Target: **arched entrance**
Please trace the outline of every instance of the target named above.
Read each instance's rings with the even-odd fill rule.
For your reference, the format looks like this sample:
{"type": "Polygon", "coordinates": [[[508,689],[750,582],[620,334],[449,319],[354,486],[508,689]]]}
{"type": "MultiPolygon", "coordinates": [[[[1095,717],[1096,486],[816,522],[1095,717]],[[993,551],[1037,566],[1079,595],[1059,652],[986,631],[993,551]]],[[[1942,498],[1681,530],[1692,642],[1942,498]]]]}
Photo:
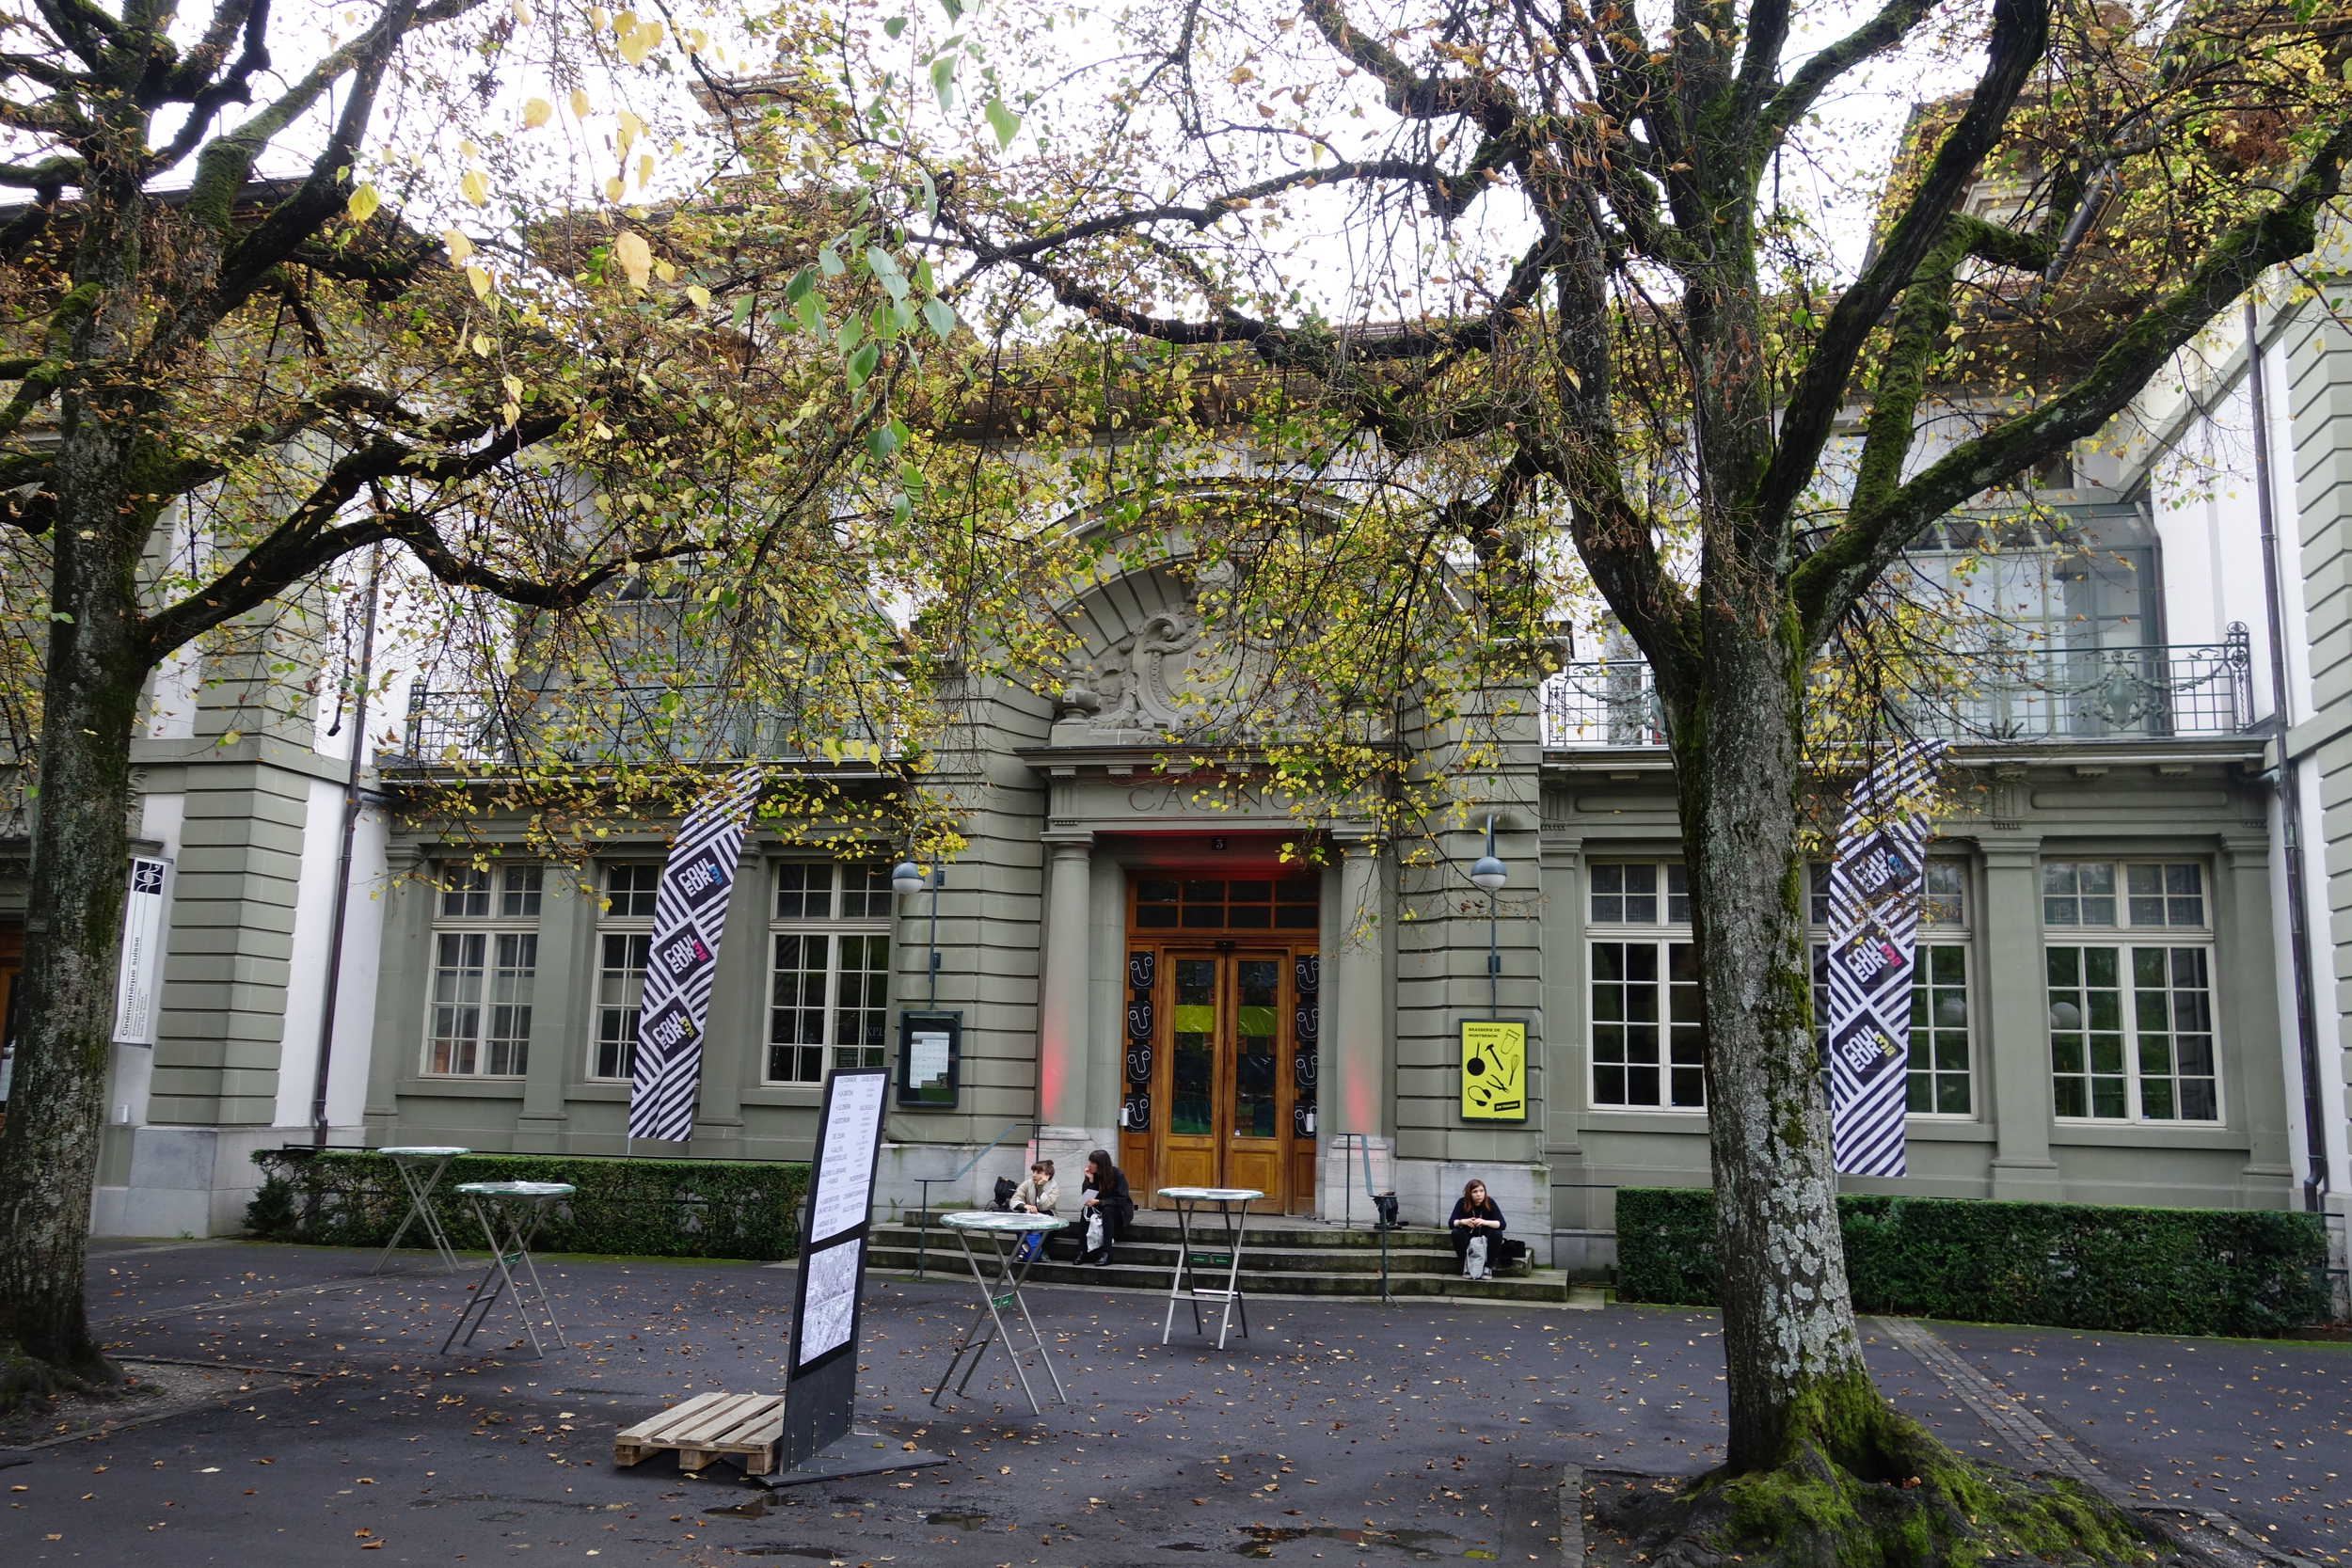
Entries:
{"type": "Polygon", "coordinates": [[[1182,1185],[1250,1187],[1269,1195],[1258,1208],[1270,1212],[1311,1212],[1314,1198],[1314,1114],[1320,1036],[1320,874],[1298,866],[1233,867],[1210,875],[1194,869],[1131,872],[1127,879],[1127,995],[1120,1158],[1138,1194],[1182,1185]]]}

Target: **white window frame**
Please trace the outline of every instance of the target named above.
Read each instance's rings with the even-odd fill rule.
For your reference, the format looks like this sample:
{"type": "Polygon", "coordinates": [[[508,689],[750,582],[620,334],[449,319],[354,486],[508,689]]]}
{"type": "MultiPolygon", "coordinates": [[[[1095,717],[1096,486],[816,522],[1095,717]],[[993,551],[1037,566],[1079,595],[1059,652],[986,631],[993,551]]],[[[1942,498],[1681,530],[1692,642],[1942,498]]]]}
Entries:
{"type": "Polygon", "coordinates": [[[660,863],[624,859],[601,862],[597,868],[599,908],[592,966],[592,996],[588,1015],[586,1077],[593,1083],[629,1083],[633,1073],[635,1023],[628,1024],[621,1038],[617,1071],[604,1071],[605,1022],[608,1012],[641,1013],[644,969],[636,965],[635,1003],[609,1004],[605,992],[609,967],[605,961],[608,942],[639,940],[649,947],[653,920],[650,907],[644,914],[612,912],[611,874],[623,867],[653,866],[657,897],[660,863]]]}
{"type": "MultiPolygon", "coordinates": [[[[1701,1053],[1696,1076],[1697,1102],[1675,1104],[1677,1066],[1674,1059],[1676,1023],[1673,1018],[1672,948],[1693,942],[1688,917],[1671,920],[1673,898],[1688,898],[1687,880],[1681,893],[1673,892],[1674,882],[1684,876],[1684,865],[1679,860],[1605,858],[1587,862],[1584,882],[1584,999],[1586,1018],[1586,1103],[1595,1113],[1663,1114],[1699,1117],[1706,1116],[1703,1025],[1697,1031],[1701,1053]],[[1659,1099],[1650,1102],[1602,1100],[1599,1093],[1602,1071],[1619,1065],[1601,1061],[1601,1035],[1617,1022],[1600,1018],[1597,993],[1601,982],[1597,949],[1599,944],[1654,944],[1657,957],[1657,1014],[1653,1025],[1658,1032],[1659,1099]],[[1613,895],[1599,893],[1597,871],[1626,866],[1651,867],[1651,893],[1630,896],[1653,896],[1655,920],[1595,920],[1595,897],[1613,895]]],[[[1650,1064],[1624,1064],[1629,1081],[1632,1072],[1650,1064]]]]}
{"type": "MultiPolygon", "coordinates": [[[[893,906],[895,899],[886,879],[875,880],[877,869],[886,879],[887,863],[775,861],[767,872],[770,924],[766,939],[767,1006],[760,1061],[763,1086],[816,1088],[835,1067],[887,1066],[890,1046],[886,1037],[893,958],[893,906]],[[822,941],[824,960],[819,1042],[775,1040],[779,1010],[777,952],[783,936],[822,941]],[[882,968],[859,972],[878,975],[882,997],[856,1011],[881,1015],[882,1038],[845,1043],[838,1037],[843,1015],[842,938],[882,938],[882,968]],[[819,865],[831,870],[823,913],[779,914],[786,869],[805,871],[819,865]],[[775,1075],[777,1051],[792,1051],[794,1077],[775,1075]],[[853,896],[867,906],[868,913],[845,916],[837,912],[853,896]],[[853,872],[865,885],[853,893],[843,885],[853,872]],[[802,1075],[816,1052],[817,1076],[802,1075]]],[[[803,974],[816,973],[805,967],[789,973],[803,974]]]]}
{"type": "Polygon", "coordinates": [[[420,1076],[437,1079],[519,1080],[527,1076],[535,1002],[540,910],[545,895],[545,867],[536,863],[495,863],[485,870],[467,862],[445,862],[436,866],[420,1076]],[[471,1004],[442,1000],[445,942],[478,937],[484,945],[478,990],[471,1004]],[[469,1006],[475,1011],[474,1027],[462,1042],[471,1065],[461,1067],[439,1055],[442,1044],[459,1040],[440,1028],[443,1009],[469,1006]],[[492,1036],[488,1029],[500,1011],[518,1007],[524,1014],[520,1031],[492,1036]],[[502,938],[514,941],[517,953],[528,942],[530,965],[499,963],[502,938]],[[485,900],[484,912],[450,911],[451,901],[477,892],[485,900]],[[521,1001],[495,1001],[501,974],[520,982],[521,1001]],[[488,1070],[501,1050],[512,1053],[505,1071],[488,1070]],[[477,877],[483,880],[479,889],[466,886],[477,877]]]}
{"type": "MultiPolygon", "coordinates": [[[[2223,1059],[2226,1040],[2219,1018],[2218,958],[2214,917],[2215,880],[2211,863],[2201,856],[2049,856],[2042,864],[2106,864],[2113,867],[2114,924],[2051,924],[2042,909],[2043,989],[2054,1119],[2070,1126],[2224,1127],[2229,1123],[2223,1059]],[[2089,1030],[2060,1030],[2048,999],[2052,987],[2049,955],[2056,949],[2114,948],[2117,952],[2122,1074],[2092,1073],[2089,1030]],[[2211,1041],[2213,1117],[2192,1118],[2181,1115],[2179,1033],[2169,998],[2177,993],[2174,948],[2201,954],[2206,1030],[2211,1041]],[[2175,1115],[2161,1117],[2145,1114],[2136,954],[2141,950],[2165,950],[2167,1019],[2175,1115]],[[2198,870],[2200,925],[2170,923],[2170,900],[2180,895],[2140,895],[2168,898],[2167,922],[2158,926],[2133,921],[2131,882],[2133,868],[2194,866],[2198,870]],[[2070,1114],[2058,1111],[2058,1079],[2082,1079],[2088,1105],[2096,1105],[2096,1078],[2123,1078],[2124,1115],[2070,1114]],[[2059,1072],[2060,1035],[2084,1034],[2082,1071],[2059,1072]]],[[[2075,985],[2088,988],[2087,964],[2078,961],[2075,985]]]]}

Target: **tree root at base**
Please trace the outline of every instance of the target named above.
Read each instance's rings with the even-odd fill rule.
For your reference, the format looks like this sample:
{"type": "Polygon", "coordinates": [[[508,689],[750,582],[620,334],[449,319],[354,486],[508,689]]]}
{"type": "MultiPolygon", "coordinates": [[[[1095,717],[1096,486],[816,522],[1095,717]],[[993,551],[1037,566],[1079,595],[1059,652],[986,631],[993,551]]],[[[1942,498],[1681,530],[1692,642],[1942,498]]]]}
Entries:
{"type": "Polygon", "coordinates": [[[1735,1476],[1711,1471],[1673,1489],[1599,1487],[1593,1501],[1593,1522],[1625,1535],[1649,1568],[1955,1568],[1994,1561],[2147,1566],[2179,1558],[2169,1539],[2131,1513],[2070,1479],[2021,1474],[1971,1463],[1930,1439],[1880,1474],[1861,1474],[1833,1462],[1813,1442],[1801,1443],[1794,1457],[1777,1468],[1735,1476]]]}
{"type": "Polygon", "coordinates": [[[119,1367],[96,1355],[81,1366],[60,1366],[25,1354],[17,1343],[0,1339],[0,1418],[15,1414],[28,1402],[52,1400],[59,1394],[73,1393],[94,1398],[124,1397],[134,1393],[119,1367]]]}

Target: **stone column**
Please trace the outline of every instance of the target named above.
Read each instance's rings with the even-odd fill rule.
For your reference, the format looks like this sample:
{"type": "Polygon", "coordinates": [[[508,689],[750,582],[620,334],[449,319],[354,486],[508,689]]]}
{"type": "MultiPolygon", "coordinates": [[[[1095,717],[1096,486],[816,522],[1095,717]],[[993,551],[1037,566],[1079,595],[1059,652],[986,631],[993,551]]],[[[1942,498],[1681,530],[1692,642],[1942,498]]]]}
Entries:
{"type": "Polygon", "coordinates": [[[1091,931],[1092,832],[1066,830],[1045,835],[1049,864],[1040,988],[1038,1047],[1039,1139],[1033,1157],[1053,1158],[1061,1171],[1079,1168],[1060,1162],[1078,1158],[1096,1146],[1106,1147],[1113,1130],[1089,1124],[1089,1015],[1091,931]]]}
{"type": "Polygon", "coordinates": [[[2006,835],[1981,840],[1986,868],[1986,907],[1980,927],[1982,973],[1976,987],[1984,1024],[1978,1039],[1977,1069],[1981,1082],[1980,1113],[1994,1117],[1997,1141],[1992,1164],[1990,1196],[1997,1200],[2060,1201],[2064,1196],[2058,1169],[2049,1151],[2053,1099],[2048,1036],[2046,965],[2042,943],[2038,837],[2006,835]]]}
{"type": "Polygon", "coordinates": [[[2293,1025],[2280,1018],[2279,948],[2285,945],[2285,931],[2269,924],[2273,907],[2269,834],[2240,832],[2221,833],[2212,913],[2217,942],[2213,964],[2214,1006],[2225,1033],[2218,1035],[2226,1126],[2245,1132],[2249,1141],[2249,1159],[2242,1174],[2257,1206],[2293,1209],[2301,1203],[2296,1193],[2287,1073],[2288,1054],[2300,1050],[2293,1025]],[[2283,1042],[2283,1050],[2266,1048],[2273,1039],[2283,1042]]]}
{"type": "MultiPolygon", "coordinates": [[[[1322,1103],[1330,1118],[1322,1131],[1329,1134],[1365,1134],[1375,1139],[1374,1148],[1393,1151],[1394,1030],[1391,1026],[1388,959],[1391,939],[1381,881],[1381,842],[1367,836],[1342,841],[1336,944],[1323,955],[1323,1003],[1322,1103]]],[[[1319,1199],[1323,1218],[1364,1220],[1367,1211],[1361,1156],[1327,1143],[1319,1199]]]]}
{"type": "Polygon", "coordinates": [[[584,1078],[594,995],[594,928],[597,912],[596,895],[580,889],[581,871],[550,863],[542,868],[542,891],[530,1049],[527,1060],[523,1098],[511,1148],[516,1153],[568,1153],[568,1089],[584,1078]]]}

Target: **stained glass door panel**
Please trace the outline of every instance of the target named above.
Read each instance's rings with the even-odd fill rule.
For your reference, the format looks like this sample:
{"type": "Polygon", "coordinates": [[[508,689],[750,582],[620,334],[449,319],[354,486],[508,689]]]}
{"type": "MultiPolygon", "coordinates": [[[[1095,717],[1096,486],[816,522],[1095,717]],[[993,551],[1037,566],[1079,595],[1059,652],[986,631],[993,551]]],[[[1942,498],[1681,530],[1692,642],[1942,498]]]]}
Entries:
{"type": "Polygon", "coordinates": [[[1156,1173],[1152,1186],[1215,1186],[1218,1181],[1218,1135],[1226,959],[1219,957],[1170,952],[1161,962],[1167,976],[1167,1082],[1156,1118],[1156,1173]]]}

